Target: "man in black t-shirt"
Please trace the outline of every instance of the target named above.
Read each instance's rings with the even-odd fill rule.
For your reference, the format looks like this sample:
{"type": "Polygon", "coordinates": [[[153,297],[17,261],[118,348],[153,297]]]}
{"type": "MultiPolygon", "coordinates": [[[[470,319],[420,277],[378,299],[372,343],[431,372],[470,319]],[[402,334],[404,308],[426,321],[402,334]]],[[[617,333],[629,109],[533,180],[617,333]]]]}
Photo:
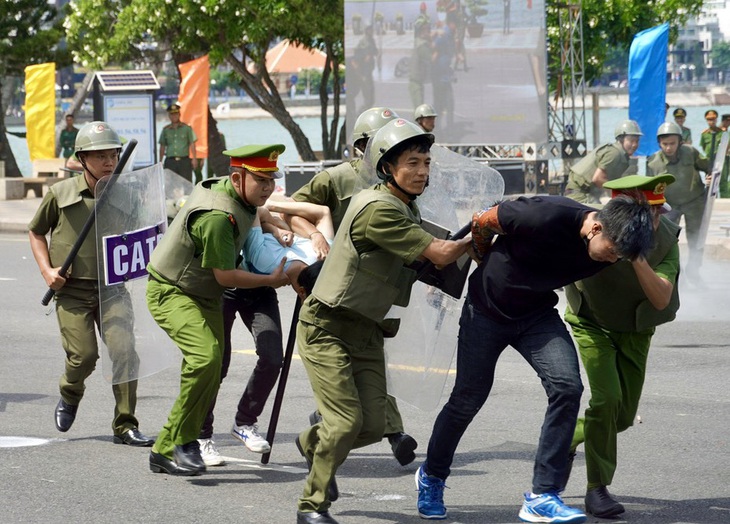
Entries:
{"type": "Polygon", "coordinates": [[[558,495],[563,489],[568,456],[583,389],[575,347],[555,306],[559,302],[555,289],[594,274],[621,258],[634,259],[645,255],[653,244],[652,214],[648,205],[628,198],[614,199],[599,211],[563,197],[522,197],[474,214],[472,235],[475,252],[482,260],[470,278],[469,288],[460,323],[456,381],[450,397],[435,422],[425,461],[416,474],[419,514],[426,519],[446,518],[443,490],[459,440],[488,397],[493,383],[497,359],[508,345],[514,347],[538,373],[548,397],[548,405],[537,451],[532,490],[527,492],[519,517],[527,522],[582,522],[587,518],[580,510],[566,506],[558,495]]]}

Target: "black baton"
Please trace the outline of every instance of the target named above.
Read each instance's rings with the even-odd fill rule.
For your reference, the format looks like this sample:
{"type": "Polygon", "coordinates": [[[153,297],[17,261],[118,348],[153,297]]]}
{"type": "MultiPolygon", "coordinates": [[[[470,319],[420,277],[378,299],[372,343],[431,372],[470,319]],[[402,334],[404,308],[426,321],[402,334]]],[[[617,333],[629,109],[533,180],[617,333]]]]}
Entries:
{"type": "MultiPolygon", "coordinates": [[[[266,440],[272,448],[273,444],[287,381],[296,340],[296,328],[298,321],[298,316],[301,305],[301,300],[297,297],[294,309],[281,372],[279,379],[267,433],[266,440]]],[[[261,464],[268,464],[271,452],[270,451],[262,455],[261,464]]]]}

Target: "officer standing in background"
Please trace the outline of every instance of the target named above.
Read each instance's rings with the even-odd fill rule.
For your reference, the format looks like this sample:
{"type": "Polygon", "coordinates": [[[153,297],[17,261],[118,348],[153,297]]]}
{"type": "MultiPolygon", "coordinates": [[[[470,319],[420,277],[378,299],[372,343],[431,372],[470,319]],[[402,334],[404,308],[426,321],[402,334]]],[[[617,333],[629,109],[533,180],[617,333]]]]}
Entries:
{"type": "Polygon", "coordinates": [[[616,142],[603,145],[592,151],[571,167],[565,195],[572,199],[582,203],[591,204],[600,203],[600,198],[604,196],[603,183],[621,177],[630,166],[630,158],[638,148],[640,138],[643,134],[635,120],[625,120],[616,127],[614,134],[616,142]]]}
{"type": "Polygon", "coordinates": [[[699,272],[702,262],[704,245],[699,245],[699,233],[706,203],[705,178],[700,172],[710,173],[711,167],[709,160],[705,158],[692,146],[682,144],[681,129],[677,124],[666,122],[659,127],[657,134],[660,151],[650,156],[647,162],[647,175],[654,176],[670,173],[677,181],[665,190],[666,200],[672,209],[665,217],[678,225],[683,214],[685,219],[685,229],[689,250],[689,257],[686,269],[686,275],[689,281],[699,286],[703,285],[699,272]]]}
{"type": "MultiPolygon", "coordinates": [[[[50,187],[29,226],[29,233],[31,249],[46,284],[55,291],[56,312],[63,346],[66,354],[65,370],[60,380],[61,397],[55,410],[55,423],[58,431],[67,432],[74,422],[80,402],[84,395],[86,378],[94,371],[99,354],[95,331],[102,322],[107,326],[105,342],[113,365],[113,376],[118,377],[132,374],[138,363],[134,349],[133,318],[130,299],[125,287],[121,285],[101,316],[99,304],[98,269],[95,228],[92,229],[82,244],[65,279],[58,273],[95,205],[94,190],[99,179],[112,174],[117,166],[122,145],[119,135],[105,122],[95,121],[83,126],[76,136],[75,147],[76,155],[83,168],[83,175],[66,179],[50,187]],[[50,246],[45,236],[50,233],[50,246]]],[[[137,396],[137,380],[120,382],[112,386],[116,404],[113,424],[113,443],[144,447],[153,445],[154,440],[140,433],[135,415],[137,396]]]]}
{"type": "Polygon", "coordinates": [[[674,110],[673,114],[675,122],[681,129],[682,133],[681,137],[682,139],[682,143],[688,145],[692,145],[692,137],[691,130],[684,126],[687,114],[685,108],[678,108],[674,110]]]}
{"type": "MultiPolygon", "coordinates": [[[[367,168],[361,156],[354,160],[341,164],[318,173],[310,182],[292,195],[293,200],[327,206],[330,210],[335,231],[337,232],[354,194],[372,185],[370,177],[366,172],[367,168]]],[[[388,394],[386,406],[386,425],[384,435],[388,440],[395,457],[400,465],[407,465],[416,459],[414,451],[418,444],[413,437],[405,433],[403,422],[395,398],[388,394]]],[[[391,110],[382,106],[365,110],[355,122],[353,133],[355,150],[361,155],[365,152],[368,143],[378,130],[398,116],[391,110]]],[[[322,253],[322,257],[328,253],[329,246],[323,236],[314,225],[308,222],[303,217],[288,216],[292,229],[300,235],[311,239],[316,252],[322,253]]],[[[316,417],[310,417],[312,423],[316,422],[316,417]]]]}
{"type": "Polygon", "coordinates": [[[323,420],[301,432],[295,442],[311,468],[303,493],[298,502],[297,523],[337,524],[328,511],[331,500],[329,492],[337,469],[351,450],[377,442],[382,438],[385,427],[386,386],[383,342],[389,328],[384,317],[393,305],[407,305],[416,272],[405,266],[422,257],[440,265],[450,264],[466,252],[470,240],[451,241],[436,239],[420,227],[420,215],[415,200],[425,189],[428,179],[433,135],[424,133],[416,124],[398,118],[384,125],[373,137],[371,161],[383,183],[358,193],[350,203],[313,291],[302,306],[297,329],[299,353],[308,375],[323,420]]]}
{"type": "Polygon", "coordinates": [[[432,44],[431,35],[431,28],[429,23],[423,19],[419,18],[414,25],[414,47],[411,54],[408,73],[409,77],[409,91],[412,103],[414,107],[424,103],[425,96],[425,85],[431,81],[432,44]]]}
{"type": "Polygon", "coordinates": [[[285,148],[278,144],[268,146],[252,146],[223,152],[231,157],[232,172],[229,177],[208,179],[197,184],[154,251],[148,265],[147,303],[153,318],[178,346],[183,358],[180,381],[180,392],[150,454],[149,465],[151,471],[173,475],[198,475],[206,470],[197,439],[206,416],[219,388],[224,347],[224,329],[221,296],[226,288],[278,287],[289,282],[283,270],[284,260],[272,275],[253,274],[237,268],[237,260],[257,213],[256,208],[264,204],[273,191],[279,171],[248,170],[247,163],[260,168],[275,167],[278,156],[285,148]]]}
{"type": "Polygon", "coordinates": [[[415,109],[414,116],[415,121],[426,133],[432,133],[435,127],[435,123],[437,114],[433,107],[428,104],[421,104],[415,109]]]}
{"type": "Polygon", "coordinates": [[[163,128],[159,139],[160,149],[160,159],[164,158],[164,168],[172,170],[186,180],[192,182],[192,176],[193,170],[198,168],[198,162],[195,144],[197,138],[192,128],[180,120],[180,106],[172,103],[167,110],[171,123],[163,128]]]}
{"type": "Polygon", "coordinates": [[[700,137],[699,148],[708,159],[711,165],[713,165],[716,151],[719,146],[722,130],[717,124],[718,115],[717,111],[710,109],[704,114],[708,127],[704,130],[703,130],[700,137]]]}
{"type": "Polygon", "coordinates": [[[74,115],[69,113],[70,114],[65,115],[65,127],[60,131],[58,143],[61,150],[60,152],[63,158],[68,162],[68,160],[74,153],[76,137],[79,131],[79,129],[74,126],[74,115]]]}
{"type": "Polygon", "coordinates": [[[587,473],[586,511],[599,518],[615,517],[624,512],[624,508],[608,491],[617,466],[617,434],[631,427],[637,412],[643,386],[650,343],[657,326],[673,320],[679,307],[677,280],[679,272],[678,226],[662,217],[665,202],[664,191],[674,180],[673,175],[663,174],[653,178],[634,175],[607,182],[604,187],[612,189],[613,196],[626,195],[648,203],[652,209],[654,224],[654,245],[647,255],[631,261],[623,260],[588,278],[566,286],[565,291],[568,304],[564,318],[571,327],[590,385],[591,397],[584,416],[578,420],[571,446],[571,465],[578,445],[584,442],[587,473]]]}

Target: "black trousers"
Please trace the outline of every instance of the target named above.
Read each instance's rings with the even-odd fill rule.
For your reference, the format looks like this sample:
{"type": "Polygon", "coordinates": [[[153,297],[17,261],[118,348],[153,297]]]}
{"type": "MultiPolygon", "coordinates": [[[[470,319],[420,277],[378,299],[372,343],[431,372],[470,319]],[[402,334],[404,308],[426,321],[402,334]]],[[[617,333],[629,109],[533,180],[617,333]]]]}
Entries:
{"type": "MultiPolygon", "coordinates": [[[[239,401],[235,419],[237,425],[252,425],[256,423],[277,380],[283,363],[283,350],[281,321],[276,292],[271,286],[251,289],[229,289],[223,294],[224,337],[224,353],[222,363],[221,383],[227,375],[231,359],[231,332],[237,314],[239,315],[254,339],[257,357],[257,362],[239,401]]],[[[216,402],[214,397],[199,436],[200,440],[211,438],[213,434],[214,410],[216,402]]]]}

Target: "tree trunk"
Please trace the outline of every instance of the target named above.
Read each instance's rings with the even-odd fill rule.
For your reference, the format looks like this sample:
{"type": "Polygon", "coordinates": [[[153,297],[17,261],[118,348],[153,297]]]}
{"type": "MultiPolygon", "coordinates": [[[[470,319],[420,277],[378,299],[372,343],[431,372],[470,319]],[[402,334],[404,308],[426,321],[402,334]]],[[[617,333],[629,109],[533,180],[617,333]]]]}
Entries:
{"type": "Polygon", "coordinates": [[[258,106],[271,114],[290,134],[302,161],[317,161],[308,138],[291,116],[287,109],[267,71],[264,58],[256,62],[257,71],[254,75],[246,69],[246,53],[244,49],[242,60],[237,59],[234,54],[230,54],[226,59],[239,76],[241,80],[239,84],[258,106]]]}
{"type": "Polygon", "coordinates": [[[0,78],[0,161],[3,161],[5,165],[5,177],[22,177],[7,137],[4,119],[5,111],[2,94],[2,78],[0,78]]]}
{"type": "Polygon", "coordinates": [[[208,169],[209,175],[220,176],[228,175],[229,171],[228,169],[230,164],[229,158],[221,153],[227,148],[225,138],[219,131],[217,127],[217,122],[213,116],[209,105],[208,112],[208,169]]]}

